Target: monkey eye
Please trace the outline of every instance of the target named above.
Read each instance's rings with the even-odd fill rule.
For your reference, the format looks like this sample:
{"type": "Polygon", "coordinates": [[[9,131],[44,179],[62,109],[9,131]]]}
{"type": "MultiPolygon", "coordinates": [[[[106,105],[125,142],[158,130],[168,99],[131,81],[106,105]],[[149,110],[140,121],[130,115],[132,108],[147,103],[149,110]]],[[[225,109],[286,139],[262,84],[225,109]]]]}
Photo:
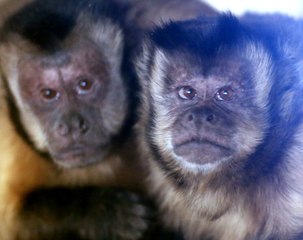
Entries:
{"type": "Polygon", "coordinates": [[[234,95],[234,91],[233,90],[230,86],[225,86],[227,87],[224,87],[218,90],[215,96],[217,100],[222,101],[228,101],[232,99],[234,95]]]}
{"type": "Polygon", "coordinates": [[[196,90],[190,86],[184,86],[180,88],[179,89],[178,94],[180,98],[184,99],[185,100],[190,100],[194,98],[197,94],[196,90]]]}
{"type": "Polygon", "coordinates": [[[41,90],[41,95],[45,100],[49,101],[58,99],[60,95],[59,92],[53,89],[47,88],[41,90]]]}
{"type": "Polygon", "coordinates": [[[84,93],[88,91],[92,88],[93,82],[88,79],[81,79],[78,83],[78,88],[80,91],[80,93],[84,93]]]}

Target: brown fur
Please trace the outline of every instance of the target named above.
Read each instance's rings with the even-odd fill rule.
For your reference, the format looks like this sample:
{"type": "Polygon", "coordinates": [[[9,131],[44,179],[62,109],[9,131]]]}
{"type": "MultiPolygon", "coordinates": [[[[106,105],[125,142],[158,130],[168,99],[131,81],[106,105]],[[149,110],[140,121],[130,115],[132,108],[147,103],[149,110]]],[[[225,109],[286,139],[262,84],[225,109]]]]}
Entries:
{"type": "MultiPolygon", "coordinates": [[[[2,40],[1,51],[0,116],[0,126],[1,130],[0,147],[0,217],[1,221],[0,232],[0,240],[16,240],[17,237],[31,240],[35,238],[35,234],[24,236],[25,232],[28,234],[29,230],[25,228],[27,219],[21,218],[26,197],[32,192],[41,189],[64,187],[70,188],[87,186],[110,187],[122,187],[135,192],[142,192],[144,172],[137,161],[136,148],[133,143],[132,137],[129,135],[119,149],[112,150],[105,158],[91,165],[80,168],[65,169],[55,164],[50,158],[40,154],[35,145],[43,144],[41,138],[30,139],[34,144],[30,144],[21,133],[19,127],[15,125],[15,118],[19,117],[11,107],[12,102],[18,110],[26,105],[21,101],[17,105],[15,100],[22,98],[16,92],[19,74],[18,69],[19,60],[26,55],[31,55],[40,54],[39,50],[34,46],[18,36],[14,35],[9,37],[8,42],[2,40]]],[[[120,57],[124,45],[121,32],[115,33],[116,29],[109,27],[111,46],[109,49],[104,49],[106,54],[114,49],[120,57]]],[[[30,115],[33,112],[27,112],[28,119],[23,119],[19,121],[27,127],[34,125],[30,134],[39,136],[39,129],[30,115]]],[[[134,216],[135,221],[145,224],[145,214],[139,213],[138,218],[134,216]]],[[[81,16],[83,21],[79,25],[89,24],[87,28],[92,26],[85,16],[81,16]]],[[[74,43],[78,41],[77,34],[73,33],[70,39],[70,43],[74,43]]],[[[133,206],[126,206],[123,208],[135,208],[140,205],[135,201],[133,206]]],[[[123,123],[125,116],[123,115],[115,120],[123,123]]],[[[117,58],[117,67],[123,59],[117,58]]],[[[91,31],[96,35],[97,28],[91,31]]],[[[92,35],[93,39],[101,37],[92,35]]],[[[12,3],[17,9],[20,8],[12,3]]],[[[121,105],[121,108],[127,106],[121,105]]],[[[45,202],[47,205],[47,198],[45,202]]]]}
{"type": "Polygon", "coordinates": [[[119,153],[111,155],[106,161],[89,167],[78,169],[69,169],[67,170],[59,168],[51,162],[40,155],[20,137],[13,124],[9,116],[7,103],[5,101],[3,87],[1,93],[0,122],[1,130],[0,147],[1,151],[0,160],[0,215],[1,219],[0,236],[1,240],[9,240],[14,239],[14,235],[17,233],[22,235],[22,229],[17,228],[21,209],[24,199],[28,193],[39,188],[63,186],[70,187],[90,185],[101,186],[116,186],[125,187],[137,191],[141,189],[138,183],[142,182],[143,173],[139,166],[134,162],[135,158],[129,152],[129,146],[124,147],[128,150],[120,156],[119,153]]]}

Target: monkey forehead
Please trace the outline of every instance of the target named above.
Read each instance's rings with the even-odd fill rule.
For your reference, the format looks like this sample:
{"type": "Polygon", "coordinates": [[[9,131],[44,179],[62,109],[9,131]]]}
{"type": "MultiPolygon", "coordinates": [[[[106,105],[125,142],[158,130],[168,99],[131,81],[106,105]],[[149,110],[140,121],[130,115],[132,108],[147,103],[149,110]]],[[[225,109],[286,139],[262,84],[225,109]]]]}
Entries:
{"type": "Polygon", "coordinates": [[[166,69],[168,79],[171,84],[177,84],[181,82],[202,82],[208,79],[212,79],[218,81],[236,81],[239,83],[241,79],[245,80],[251,70],[250,68],[249,59],[244,58],[240,56],[236,56],[229,54],[224,55],[218,57],[214,59],[207,59],[195,58],[195,56],[188,56],[181,54],[166,55],[167,59],[167,63],[166,69]]]}
{"type": "MultiPolygon", "coordinates": [[[[28,56],[21,59],[19,63],[19,67],[21,75],[21,79],[26,79],[28,82],[31,79],[39,79],[50,83],[51,82],[57,81],[61,78],[62,81],[66,81],[74,79],[81,76],[86,77],[95,76],[101,77],[108,74],[107,69],[107,65],[104,60],[100,51],[92,47],[84,46],[67,50],[63,52],[58,52],[54,54],[45,56],[28,56]]],[[[108,78],[101,78],[105,80],[108,78]]]]}
{"type": "Polygon", "coordinates": [[[89,65],[93,64],[104,63],[105,57],[100,49],[97,45],[90,41],[86,40],[78,40],[78,42],[70,44],[70,46],[64,46],[56,51],[49,53],[38,51],[29,51],[29,52],[24,49],[21,53],[19,57],[19,65],[30,63],[37,62],[41,63],[41,67],[55,67],[53,66],[59,67],[70,64],[70,63],[81,62],[82,65],[89,65]]]}

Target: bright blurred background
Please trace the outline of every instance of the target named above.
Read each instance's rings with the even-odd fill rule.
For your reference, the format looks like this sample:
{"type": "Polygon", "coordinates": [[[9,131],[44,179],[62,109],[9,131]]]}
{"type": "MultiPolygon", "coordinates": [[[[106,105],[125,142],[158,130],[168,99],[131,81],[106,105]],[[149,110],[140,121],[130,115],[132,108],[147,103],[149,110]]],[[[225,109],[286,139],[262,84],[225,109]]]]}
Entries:
{"type": "Polygon", "coordinates": [[[225,11],[229,10],[236,14],[241,14],[247,11],[252,11],[266,13],[270,13],[277,12],[286,14],[291,16],[298,17],[303,17],[303,0],[203,0],[213,6],[219,10],[225,11]]]}

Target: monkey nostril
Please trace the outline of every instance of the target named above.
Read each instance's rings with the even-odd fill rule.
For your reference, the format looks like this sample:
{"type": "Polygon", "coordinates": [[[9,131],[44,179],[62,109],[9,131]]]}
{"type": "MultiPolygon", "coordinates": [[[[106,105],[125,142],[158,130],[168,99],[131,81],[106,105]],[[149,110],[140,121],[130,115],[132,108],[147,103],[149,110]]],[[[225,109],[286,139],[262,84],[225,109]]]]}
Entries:
{"type": "Polygon", "coordinates": [[[71,119],[72,131],[76,133],[80,133],[82,134],[88,131],[89,128],[86,120],[80,115],[76,114],[71,117],[71,119]]]}
{"type": "Polygon", "coordinates": [[[206,118],[206,121],[211,122],[214,120],[214,115],[213,114],[209,114],[206,118]]]}
{"type": "Polygon", "coordinates": [[[66,136],[69,132],[70,130],[67,124],[59,124],[58,127],[58,133],[62,136],[66,136]]]}
{"type": "Polygon", "coordinates": [[[188,117],[188,121],[193,121],[194,118],[192,114],[191,113],[188,117]]]}
{"type": "Polygon", "coordinates": [[[80,129],[81,134],[82,133],[88,132],[87,131],[89,128],[87,123],[84,118],[80,117],[79,116],[78,121],[75,121],[78,123],[75,123],[75,129],[76,127],[79,131],[80,129]]]}
{"type": "Polygon", "coordinates": [[[89,128],[87,124],[83,121],[80,125],[80,129],[83,133],[87,132],[89,128]]]}

